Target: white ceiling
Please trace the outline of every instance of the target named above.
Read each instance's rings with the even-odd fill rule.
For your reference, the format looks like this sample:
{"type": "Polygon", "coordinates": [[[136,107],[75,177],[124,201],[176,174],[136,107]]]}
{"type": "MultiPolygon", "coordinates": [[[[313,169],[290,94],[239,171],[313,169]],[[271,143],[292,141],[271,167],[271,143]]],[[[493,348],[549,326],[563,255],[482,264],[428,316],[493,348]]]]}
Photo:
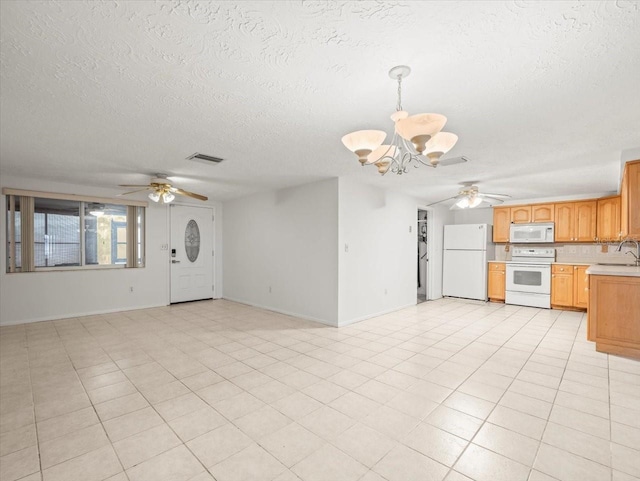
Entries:
{"type": "Polygon", "coordinates": [[[284,187],[336,176],[348,176],[417,196],[428,202],[454,195],[461,181],[478,180],[481,190],[510,194],[516,199],[614,191],[618,188],[620,151],[640,146],[640,2],[452,2],[388,2],[302,1],[170,2],[18,1],[0,3],[1,33],[1,120],[0,159],[2,173],[93,185],[148,182],[148,174],[163,172],[175,175],[178,186],[224,200],[261,190],[284,187]],[[447,130],[457,133],[461,140],[448,156],[468,156],[470,163],[436,169],[422,168],[401,176],[380,176],[374,167],[360,167],[355,156],[341,145],[342,134],[364,128],[381,128],[392,134],[390,115],[395,109],[396,86],[386,72],[398,63],[410,65],[413,71],[403,84],[403,107],[411,113],[438,112],[448,116],[447,130]],[[196,151],[226,158],[226,162],[216,166],[184,160],[196,151]]]}

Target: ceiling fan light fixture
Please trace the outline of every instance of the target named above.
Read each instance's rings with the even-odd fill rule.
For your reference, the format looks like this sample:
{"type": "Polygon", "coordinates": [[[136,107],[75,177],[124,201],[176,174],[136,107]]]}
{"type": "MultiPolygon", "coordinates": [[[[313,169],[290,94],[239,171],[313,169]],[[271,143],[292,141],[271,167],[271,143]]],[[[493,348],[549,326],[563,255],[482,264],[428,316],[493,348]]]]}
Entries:
{"type": "Polygon", "coordinates": [[[478,206],[483,202],[482,198],[476,196],[469,200],[469,208],[474,208],[478,206]]]}
{"type": "Polygon", "coordinates": [[[154,202],[159,202],[160,198],[160,194],[157,192],[152,192],[148,194],[149,199],[153,201],[154,202]]]}
{"type": "Polygon", "coordinates": [[[379,172],[383,175],[390,171],[400,175],[409,171],[409,165],[413,162],[414,167],[424,166],[435,167],[440,163],[440,157],[454,146],[458,138],[453,134],[448,134],[438,141],[437,147],[442,143],[441,151],[434,148],[434,139],[441,131],[447,121],[446,116],[436,113],[423,113],[411,115],[402,108],[402,80],[410,74],[411,68],[405,65],[399,65],[389,70],[389,77],[397,81],[397,100],[396,111],[390,117],[394,124],[394,131],[392,141],[387,145],[382,145],[386,135],[383,131],[375,130],[363,130],[353,132],[342,137],[342,142],[348,149],[356,154],[361,165],[376,165],[379,172]],[[428,153],[433,154],[425,158],[428,153]]]}
{"type": "Polygon", "coordinates": [[[175,199],[175,195],[173,193],[169,192],[164,192],[162,195],[163,204],[164,203],[169,203],[173,201],[175,199]]]}
{"type": "Polygon", "coordinates": [[[470,198],[466,197],[466,196],[457,201],[455,205],[459,208],[463,209],[468,208],[470,204],[469,199],[470,198]]]}
{"type": "Polygon", "coordinates": [[[353,132],[342,137],[342,142],[346,147],[357,155],[359,160],[362,165],[366,165],[368,155],[380,146],[386,137],[386,133],[384,131],[376,130],[361,130],[359,131],[353,132]]]}

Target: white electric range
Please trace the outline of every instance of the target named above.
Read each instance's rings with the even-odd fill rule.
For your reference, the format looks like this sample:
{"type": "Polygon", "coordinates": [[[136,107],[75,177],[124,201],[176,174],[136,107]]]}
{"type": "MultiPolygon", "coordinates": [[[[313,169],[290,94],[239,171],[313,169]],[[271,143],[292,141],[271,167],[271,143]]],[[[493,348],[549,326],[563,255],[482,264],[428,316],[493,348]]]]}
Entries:
{"type": "Polygon", "coordinates": [[[551,308],[551,265],[555,260],[555,248],[540,248],[514,247],[512,251],[512,260],[506,262],[506,292],[505,303],[526,306],[545,308],[551,308]]]}

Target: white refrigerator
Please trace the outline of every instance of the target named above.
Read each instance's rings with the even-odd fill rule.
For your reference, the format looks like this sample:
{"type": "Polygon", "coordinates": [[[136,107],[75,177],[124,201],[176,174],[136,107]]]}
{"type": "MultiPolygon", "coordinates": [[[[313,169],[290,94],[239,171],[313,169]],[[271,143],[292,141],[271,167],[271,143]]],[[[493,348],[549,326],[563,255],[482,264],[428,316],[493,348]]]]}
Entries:
{"type": "Polygon", "coordinates": [[[463,225],[444,225],[443,282],[443,296],[447,296],[481,300],[487,301],[487,283],[488,261],[494,260],[495,250],[492,240],[492,226],[487,224],[467,224],[463,225]]]}

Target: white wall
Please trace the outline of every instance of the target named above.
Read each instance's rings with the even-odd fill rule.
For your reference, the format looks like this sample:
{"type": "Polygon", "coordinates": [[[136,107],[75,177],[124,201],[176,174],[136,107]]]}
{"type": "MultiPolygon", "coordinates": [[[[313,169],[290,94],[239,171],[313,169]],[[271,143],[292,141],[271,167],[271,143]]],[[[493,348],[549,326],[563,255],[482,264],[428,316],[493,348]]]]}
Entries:
{"type": "Polygon", "coordinates": [[[224,203],[225,220],[224,233],[224,263],[225,298],[337,326],[338,314],[338,252],[338,179],[330,179],[297,187],[262,193],[224,203]]]}
{"type": "Polygon", "coordinates": [[[489,207],[490,208],[485,208],[459,209],[453,210],[453,224],[486,224],[493,225],[493,209],[489,207]]]}
{"type": "Polygon", "coordinates": [[[416,254],[417,244],[416,224],[418,203],[414,198],[358,183],[351,179],[339,178],[339,326],[416,304],[417,260],[416,254]]]}
{"type": "MultiPolygon", "coordinates": [[[[6,274],[6,215],[1,215],[0,248],[2,252],[0,263],[0,325],[73,317],[92,314],[167,305],[169,301],[169,251],[162,249],[162,244],[169,244],[169,231],[168,206],[151,203],[146,211],[146,264],[145,268],[58,271],[6,274]]],[[[2,176],[2,187],[62,193],[92,195],[104,197],[114,197],[117,191],[70,184],[56,183],[39,180],[2,176]]],[[[216,251],[221,251],[221,205],[211,202],[210,206],[216,210],[216,251]]],[[[6,196],[1,196],[0,209],[6,213],[6,196]]],[[[214,276],[221,280],[221,267],[217,261],[218,272],[214,276]]],[[[222,284],[216,286],[217,296],[222,295],[222,284]]]]}

